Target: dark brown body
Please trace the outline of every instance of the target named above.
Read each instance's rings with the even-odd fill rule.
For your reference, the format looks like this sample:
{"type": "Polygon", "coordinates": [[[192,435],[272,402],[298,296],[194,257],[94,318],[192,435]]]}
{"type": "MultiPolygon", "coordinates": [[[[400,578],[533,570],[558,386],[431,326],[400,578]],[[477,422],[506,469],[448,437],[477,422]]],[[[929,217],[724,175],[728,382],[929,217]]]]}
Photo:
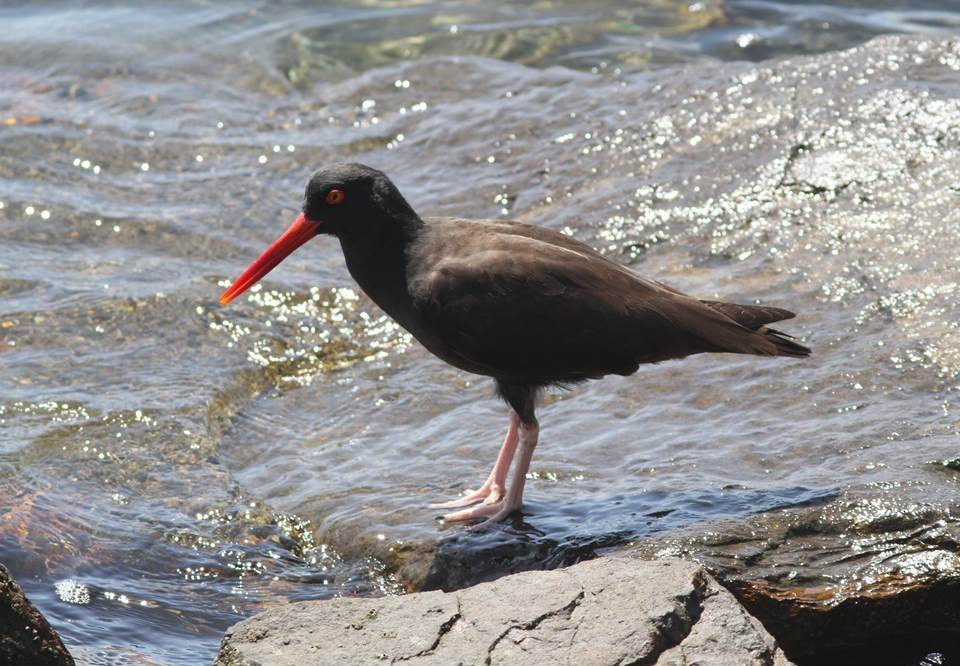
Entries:
{"type": "Polygon", "coordinates": [[[350,272],[367,294],[438,357],[463,370],[496,378],[502,394],[505,386],[530,394],[546,385],[571,383],[611,374],[630,375],[643,365],[703,352],[726,352],[773,356],[806,356],[810,351],[764,325],[794,316],[791,312],[776,308],[700,301],[657,282],[644,279],[577,240],[545,228],[508,222],[437,218],[403,226],[400,238],[364,235],[358,238],[340,236],[350,272]]]}

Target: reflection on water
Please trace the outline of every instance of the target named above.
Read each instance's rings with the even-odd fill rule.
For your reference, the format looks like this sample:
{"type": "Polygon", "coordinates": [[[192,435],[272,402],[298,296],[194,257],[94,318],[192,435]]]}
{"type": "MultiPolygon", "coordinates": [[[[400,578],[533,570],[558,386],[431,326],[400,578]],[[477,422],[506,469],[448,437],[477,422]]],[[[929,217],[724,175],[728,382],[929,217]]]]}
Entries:
{"type": "MultiPolygon", "coordinates": [[[[455,372],[431,357],[353,287],[336,245],[318,239],[227,310],[215,305],[223,286],[293,218],[307,173],[325,161],[356,158],[387,170],[422,214],[507,215],[573,233],[641,271],[701,295],[779,303],[802,314],[789,328],[813,343],[818,355],[805,363],[703,357],[551,395],[542,411],[543,439],[529,484],[528,538],[560,558],[571,541],[601,548],[655,530],[810,501],[853,486],[889,490],[907,479],[938,502],[944,476],[926,462],[956,458],[953,395],[960,366],[955,268],[956,48],[935,38],[959,20],[939,3],[658,2],[334,3],[318,8],[297,3],[45,4],[0,8],[0,475],[0,557],[87,663],[206,663],[226,625],[262,608],[295,599],[399,591],[388,553],[453,534],[424,506],[478,480],[492,459],[505,418],[486,381],[455,372]],[[848,47],[879,33],[926,32],[931,40],[851,55],[829,67],[717,64],[848,47]]],[[[516,536],[507,529],[484,537],[494,543],[516,536]]]]}

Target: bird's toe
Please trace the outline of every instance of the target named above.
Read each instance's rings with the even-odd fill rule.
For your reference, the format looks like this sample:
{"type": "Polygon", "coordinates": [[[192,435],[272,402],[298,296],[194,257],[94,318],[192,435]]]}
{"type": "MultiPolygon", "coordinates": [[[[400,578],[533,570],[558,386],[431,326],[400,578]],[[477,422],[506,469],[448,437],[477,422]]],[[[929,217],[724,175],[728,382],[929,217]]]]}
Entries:
{"type": "Polygon", "coordinates": [[[499,505],[499,510],[482,522],[467,526],[466,529],[471,531],[484,529],[502,521],[509,517],[515,511],[519,509],[519,507],[513,507],[501,502],[499,505]]]}
{"type": "Polygon", "coordinates": [[[478,503],[490,504],[499,501],[503,496],[503,490],[496,484],[488,481],[480,488],[476,490],[465,490],[463,496],[446,502],[431,504],[429,508],[446,509],[457,508],[469,506],[478,503]]]}
{"type": "Polygon", "coordinates": [[[491,516],[499,512],[500,508],[500,503],[492,504],[487,504],[483,503],[469,508],[447,514],[443,516],[444,522],[455,522],[471,520],[477,518],[491,516]]]}
{"type": "Polygon", "coordinates": [[[486,526],[504,519],[520,507],[501,499],[492,503],[484,503],[459,511],[447,514],[443,518],[443,522],[454,522],[467,521],[479,518],[487,518],[483,522],[470,527],[470,529],[486,526]]]}
{"type": "Polygon", "coordinates": [[[434,503],[430,504],[428,508],[435,509],[448,509],[464,507],[483,501],[483,497],[474,496],[475,491],[466,491],[467,494],[462,497],[444,502],[434,503]]]}

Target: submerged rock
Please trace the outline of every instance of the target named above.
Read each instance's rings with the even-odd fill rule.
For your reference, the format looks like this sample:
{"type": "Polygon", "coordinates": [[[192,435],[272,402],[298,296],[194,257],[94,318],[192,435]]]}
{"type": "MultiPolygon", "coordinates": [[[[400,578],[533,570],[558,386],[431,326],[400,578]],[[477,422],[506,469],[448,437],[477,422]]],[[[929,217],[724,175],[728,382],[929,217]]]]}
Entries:
{"type": "Polygon", "coordinates": [[[554,571],[521,573],[452,593],[435,591],[376,599],[340,599],[296,603],[264,612],[235,625],[225,636],[216,665],[221,666],[318,663],[342,665],[405,662],[416,664],[591,664],[674,664],[789,665],[773,637],[697,564],[674,559],[653,561],[608,557],[554,571]]]}
{"type": "Polygon", "coordinates": [[[614,548],[628,545],[655,532],[682,528],[718,516],[744,516],[781,506],[826,502],[836,496],[835,492],[782,487],[773,491],[738,490],[734,491],[642,492],[632,496],[622,495],[609,502],[571,502],[559,507],[531,504],[534,515],[517,515],[493,529],[481,530],[447,529],[439,540],[389,544],[374,552],[396,576],[401,585],[409,591],[439,590],[452,591],[522,571],[555,569],[598,557],[614,548]]]}
{"type": "Polygon", "coordinates": [[[19,585],[14,581],[5,567],[0,563],[0,664],[43,666],[73,666],[75,662],[65,647],[58,634],[25,595],[19,585]]]}

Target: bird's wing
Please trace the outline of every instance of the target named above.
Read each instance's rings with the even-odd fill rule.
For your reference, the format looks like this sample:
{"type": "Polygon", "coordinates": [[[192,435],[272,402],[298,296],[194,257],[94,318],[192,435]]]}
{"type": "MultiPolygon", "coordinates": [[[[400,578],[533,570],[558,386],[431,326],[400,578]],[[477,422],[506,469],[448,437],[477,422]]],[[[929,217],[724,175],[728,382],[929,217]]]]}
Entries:
{"type": "Polygon", "coordinates": [[[494,243],[480,235],[458,237],[456,250],[434,247],[433,260],[425,258],[410,287],[419,316],[448,351],[452,351],[463,363],[447,356],[447,360],[473,371],[515,381],[560,382],[635,371],[639,363],[676,358],[700,351],[720,351],[724,344],[742,344],[735,339],[747,330],[695,299],[643,278],[591,251],[585,251],[575,242],[563,245],[518,234],[498,234],[494,243]]]}

